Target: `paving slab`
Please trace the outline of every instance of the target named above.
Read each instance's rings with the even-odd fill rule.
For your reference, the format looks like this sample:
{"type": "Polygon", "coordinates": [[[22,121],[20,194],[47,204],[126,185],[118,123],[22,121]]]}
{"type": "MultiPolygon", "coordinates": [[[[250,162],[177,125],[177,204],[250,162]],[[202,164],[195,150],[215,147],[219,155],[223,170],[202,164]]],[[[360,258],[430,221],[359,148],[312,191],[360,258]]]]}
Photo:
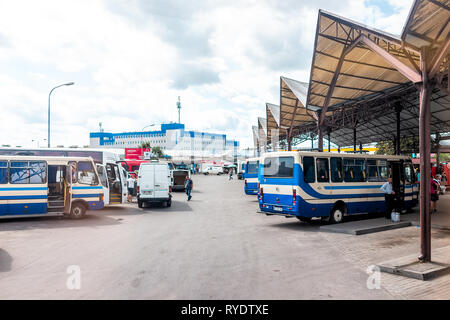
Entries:
{"type": "Polygon", "coordinates": [[[411,255],[391,260],[377,264],[381,272],[384,272],[399,275],[420,280],[428,280],[450,273],[450,246],[433,250],[432,255],[432,262],[419,262],[417,255],[411,255]]]}
{"type": "Polygon", "coordinates": [[[407,227],[411,226],[411,221],[406,221],[394,222],[390,220],[383,218],[377,218],[375,219],[371,219],[349,222],[339,224],[329,225],[325,225],[320,227],[320,231],[329,232],[342,233],[356,235],[360,235],[378,232],[395,229],[407,227]]]}

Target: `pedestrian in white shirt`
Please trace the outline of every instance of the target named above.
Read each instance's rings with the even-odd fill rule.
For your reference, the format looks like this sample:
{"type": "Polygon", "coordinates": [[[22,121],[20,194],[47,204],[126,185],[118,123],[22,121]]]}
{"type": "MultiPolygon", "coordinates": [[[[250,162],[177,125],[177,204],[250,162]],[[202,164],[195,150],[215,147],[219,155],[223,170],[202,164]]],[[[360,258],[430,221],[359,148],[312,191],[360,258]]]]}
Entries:
{"type": "Polygon", "coordinates": [[[391,219],[391,213],[394,208],[395,198],[395,193],[393,190],[392,182],[392,178],[388,178],[388,181],[379,189],[384,192],[385,196],[385,215],[386,219],[391,219]]]}
{"type": "Polygon", "coordinates": [[[128,202],[132,202],[132,195],[134,194],[135,180],[131,175],[130,176],[127,180],[128,190],[128,198],[127,200],[128,202]]]}

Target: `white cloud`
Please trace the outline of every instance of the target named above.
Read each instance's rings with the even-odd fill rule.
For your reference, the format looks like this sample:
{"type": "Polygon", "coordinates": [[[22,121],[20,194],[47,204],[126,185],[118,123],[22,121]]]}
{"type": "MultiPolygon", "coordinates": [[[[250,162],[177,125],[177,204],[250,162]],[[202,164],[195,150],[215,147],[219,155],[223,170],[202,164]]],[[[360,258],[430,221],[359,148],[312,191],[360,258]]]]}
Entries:
{"type": "Polygon", "coordinates": [[[400,33],[412,0],[386,0],[393,13],[387,15],[373,2],[354,0],[330,1],[320,0],[307,2],[303,1],[203,1],[194,6],[183,1],[134,0],[130,1],[57,1],[43,0],[39,1],[0,1],[0,99],[1,117],[0,124],[1,144],[30,145],[32,139],[44,139],[47,135],[47,102],[49,89],[61,83],[75,80],[76,86],[58,88],[52,95],[52,145],[84,145],[89,143],[89,132],[97,130],[99,121],[107,131],[138,131],[146,125],[177,120],[176,99],[182,97],[182,120],[189,129],[226,133],[229,137],[238,139],[244,147],[252,145],[251,125],[256,124],[256,116],[265,116],[265,102],[279,103],[279,75],[304,81],[308,81],[317,17],[317,9],[321,8],[393,33],[400,33]]]}

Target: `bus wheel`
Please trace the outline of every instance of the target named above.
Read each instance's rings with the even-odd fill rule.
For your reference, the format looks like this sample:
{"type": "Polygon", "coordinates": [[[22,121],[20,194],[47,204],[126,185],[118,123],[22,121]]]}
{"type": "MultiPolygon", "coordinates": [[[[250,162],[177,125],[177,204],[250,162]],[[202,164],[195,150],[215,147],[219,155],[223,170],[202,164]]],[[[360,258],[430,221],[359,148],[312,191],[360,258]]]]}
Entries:
{"type": "Polygon", "coordinates": [[[345,211],[345,207],[341,206],[337,206],[335,207],[334,207],[330,214],[330,219],[328,220],[332,223],[341,223],[343,220],[345,211]]]}
{"type": "Polygon", "coordinates": [[[80,219],[84,217],[86,212],[86,208],[83,204],[79,203],[73,203],[72,206],[71,211],[69,217],[72,219],[80,219]]]}
{"type": "Polygon", "coordinates": [[[313,218],[307,217],[301,217],[297,216],[297,219],[303,222],[311,222],[311,219],[313,218]]]}

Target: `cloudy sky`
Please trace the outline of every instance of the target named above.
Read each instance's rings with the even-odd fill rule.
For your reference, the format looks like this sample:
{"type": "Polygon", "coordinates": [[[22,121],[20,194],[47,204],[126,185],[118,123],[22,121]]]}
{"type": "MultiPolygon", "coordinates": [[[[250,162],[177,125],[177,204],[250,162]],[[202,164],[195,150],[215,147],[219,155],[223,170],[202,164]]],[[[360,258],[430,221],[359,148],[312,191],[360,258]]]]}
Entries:
{"type": "Polygon", "coordinates": [[[244,0],[240,1],[202,0],[94,0],[14,1],[0,0],[0,144],[35,146],[47,137],[47,102],[49,90],[59,84],[74,81],[74,86],[59,88],[53,92],[51,101],[52,145],[89,145],[89,132],[98,131],[98,123],[102,122],[106,132],[139,131],[146,125],[177,120],[176,100],[181,95],[182,107],[181,120],[188,130],[200,130],[226,134],[230,138],[240,140],[243,147],[252,146],[251,126],[256,125],[258,116],[265,116],[265,102],[279,103],[279,79],[281,75],[308,82],[318,9],[323,9],[395,34],[400,34],[413,0],[244,0]]]}

